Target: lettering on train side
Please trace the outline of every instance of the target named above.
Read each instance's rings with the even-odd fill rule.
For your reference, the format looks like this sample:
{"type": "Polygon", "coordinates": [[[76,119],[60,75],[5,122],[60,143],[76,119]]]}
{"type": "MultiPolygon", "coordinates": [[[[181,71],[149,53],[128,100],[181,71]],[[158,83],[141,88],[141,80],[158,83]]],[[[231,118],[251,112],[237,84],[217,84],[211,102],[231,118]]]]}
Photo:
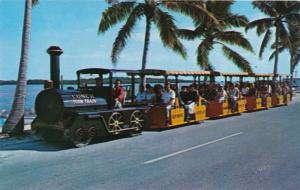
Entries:
{"type": "Polygon", "coordinates": [[[95,97],[91,94],[75,94],[77,95],[72,95],[72,100],[73,104],[96,104],[97,102],[95,97]]]}

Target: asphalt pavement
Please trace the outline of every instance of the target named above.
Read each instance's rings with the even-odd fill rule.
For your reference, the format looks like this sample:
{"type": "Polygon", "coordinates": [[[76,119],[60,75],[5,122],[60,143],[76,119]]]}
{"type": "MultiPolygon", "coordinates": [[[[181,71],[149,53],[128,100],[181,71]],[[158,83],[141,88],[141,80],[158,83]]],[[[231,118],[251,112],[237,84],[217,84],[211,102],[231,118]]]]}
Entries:
{"type": "Polygon", "coordinates": [[[91,145],[83,148],[72,148],[48,144],[33,136],[21,140],[11,139],[0,139],[0,190],[32,189],[38,189],[117,189],[182,189],[186,190],[193,189],[222,189],[229,190],[256,189],[280,189],[287,190],[300,188],[300,99],[296,99],[291,105],[250,113],[245,113],[241,115],[217,120],[209,120],[200,124],[182,127],[170,130],[145,132],[138,137],[116,139],[91,145]]]}

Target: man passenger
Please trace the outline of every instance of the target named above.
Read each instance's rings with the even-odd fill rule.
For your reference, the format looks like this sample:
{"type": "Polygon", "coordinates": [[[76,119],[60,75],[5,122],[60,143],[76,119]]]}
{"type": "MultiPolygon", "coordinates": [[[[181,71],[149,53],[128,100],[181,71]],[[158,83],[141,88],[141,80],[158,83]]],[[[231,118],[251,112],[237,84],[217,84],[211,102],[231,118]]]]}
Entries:
{"type": "Polygon", "coordinates": [[[165,91],[162,95],[162,98],[163,102],[166,106],[166,115],[168,119],[170,114],[171,113],[169,113],[172,108],[175,104],[175,100],[176,94],[174,90],[172,90],[169,82],[166,82],[165,85],[165,91]]]}
{"type": "Polygon", "coordinates": [[[124,88],[121,86],[121,82],[118,78],[116,81],[115,79],[115,86],[113,90],[114,107],[117,108],[122,108],[122,106],[125,100],[125,92],[124,88]]]}

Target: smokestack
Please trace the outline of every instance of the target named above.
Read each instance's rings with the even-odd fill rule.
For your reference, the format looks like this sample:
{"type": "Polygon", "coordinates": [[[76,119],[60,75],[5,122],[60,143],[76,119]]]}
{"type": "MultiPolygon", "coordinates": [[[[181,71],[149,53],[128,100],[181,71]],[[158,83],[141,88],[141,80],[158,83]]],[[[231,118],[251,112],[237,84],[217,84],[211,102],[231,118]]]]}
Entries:
{"type": "Polygon", "coordinates": [[[50,75],[51,79],[53,82],[53,86],[55,89],[59,89],[60,87],[60,59],[59,57],[63,52],[61,48],[57,46],[50,46],[47,50],[47,52],[50,56],[50,75]]]}

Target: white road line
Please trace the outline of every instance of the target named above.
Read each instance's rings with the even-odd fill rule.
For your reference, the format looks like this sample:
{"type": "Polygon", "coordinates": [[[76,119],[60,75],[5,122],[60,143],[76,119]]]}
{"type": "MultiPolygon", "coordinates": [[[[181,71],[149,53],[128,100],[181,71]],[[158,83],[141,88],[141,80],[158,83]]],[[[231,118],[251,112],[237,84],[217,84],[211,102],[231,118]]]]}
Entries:
{"type": "Polygon", "coordinates": [[[194,146],[183,150],[172,153],[167,155],[150,160],[143,163],[144,164],[149,164],[165,159],[175,156],[179,154],[181,154],[192,150],[206,146],[211,144],[216,143],[220,141],[235,137],[236,136],[244,134],[242,133],[244,132],[241,132],[237,133],[227,136],[211,141],[210,141],[206,143],[194,146]]]}

